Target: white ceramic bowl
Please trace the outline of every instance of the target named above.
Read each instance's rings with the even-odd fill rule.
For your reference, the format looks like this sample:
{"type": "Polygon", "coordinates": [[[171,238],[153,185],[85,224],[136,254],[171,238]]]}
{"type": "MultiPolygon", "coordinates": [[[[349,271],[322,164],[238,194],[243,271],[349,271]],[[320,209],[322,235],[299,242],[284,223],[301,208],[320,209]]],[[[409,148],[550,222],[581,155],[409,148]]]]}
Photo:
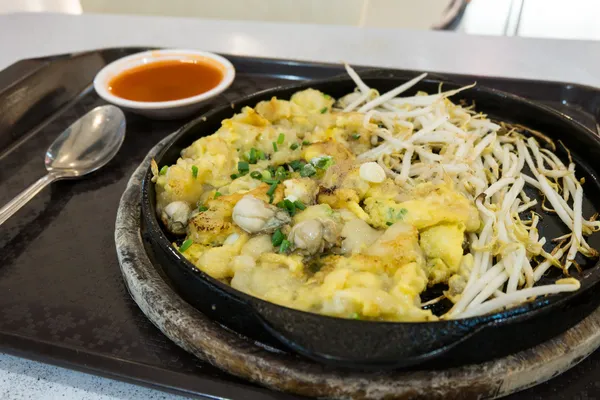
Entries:
{"type": "Polygon", "coordinates": [[[94,87],[99,96],[108,102],[118,106],[123,109],[156,119],[173,119],[192,115],[201,107],[205,101],[218,95],[228,88],[234,80],[235,70],[233,66],[227,59],[212,53],[194,50],[172,49],[170,50],[155,50],[138,53],[115,61],[103,68],[96,76],[94,80],[94,87]],[[114,95],[108,90],[110,81],[116,76],[138,66],[166,60],[188,60],[209,62],[221,70],[223,77],[219,84],[211,90],[198,95],[178,100],[158,102],[144,102],[128,100],[114,95]]]}

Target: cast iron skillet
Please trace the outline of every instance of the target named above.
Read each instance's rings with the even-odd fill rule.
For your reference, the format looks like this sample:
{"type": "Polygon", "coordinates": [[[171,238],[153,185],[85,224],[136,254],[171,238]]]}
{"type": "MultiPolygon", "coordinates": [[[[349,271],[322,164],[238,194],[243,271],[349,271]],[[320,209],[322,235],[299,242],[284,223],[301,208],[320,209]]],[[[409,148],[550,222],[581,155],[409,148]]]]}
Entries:
{"type": "MultiPolygon", "coordinates": [[[[505,349],[518,350],[520,345],[529,346],[547,339],[574,324],[590,311],[591,289],[600,279],[600,266],[591,261],[580,260],[585,272],[573,276],[581,280],[581,289],[576,292],[541,298],[515,308],[481,317],[437,322],[407,323],[361,321],[329,317],[283,307],[242,293],[200,271],[178,253],[170,243],[178,239],[167,235],[156,218],[154,185],[148,170],[142,188],[142,232],[148,246],[176,289],[189,303],[227,327],[258,341],[281,348],[274,338],[299,353],[328,364],[356,368],[397,368],[424,362],[448,352],[455,347],[462,349],[451,357],[482,359],[498,356],[505,349]]],[[[597,211],[592,202],[600,200],[600,187],[597,177],[600,170],[600,140],[587,128],[557,111],[516,96],[477,86],[452,97],[453,101],[475,102],[478,111],[487,113],[491,119],[521,124],[544,133],[555,140],[561,140],[571,151],[577,164],[577,175],[585,178],[584,216],[588,217],[597,211]]],[[[299,90],[311,87],[337,98],[354,90],[355,86],[351,79],[343,77],[321,81],[313,81],[264,91],[241,99],[234,104],[217,108],[182,127],[172,141],[156,159],[159,166],[175,164],[181,151],[200,137],[212,134],[220,127],[221,121],[239,112],[245,106],[253,106],[258,102],[276,97],[286,99],[299,90]]],[[[385,73],[375,73],[364,79],[366,84],[384,93],[407,80],[385,73]]],[[[565,232],[561,222],[554,216],[544,214],[540,228],[542,236],[557,237],[565,232]]],[[[405,96],[420,90],[435,94],[443,81],[444,90],[456,88],[456,84],[439,80],[423,80],[405,96]]],[[[600,248],[600,234],[590,236],[589,242],[592,247],[600,248]]],[[[544,279],[538,284],[553,282],[559,274],[544,279]]],[[[558,149],[559,157],[566,159],[564,150],[558,149]]]]}

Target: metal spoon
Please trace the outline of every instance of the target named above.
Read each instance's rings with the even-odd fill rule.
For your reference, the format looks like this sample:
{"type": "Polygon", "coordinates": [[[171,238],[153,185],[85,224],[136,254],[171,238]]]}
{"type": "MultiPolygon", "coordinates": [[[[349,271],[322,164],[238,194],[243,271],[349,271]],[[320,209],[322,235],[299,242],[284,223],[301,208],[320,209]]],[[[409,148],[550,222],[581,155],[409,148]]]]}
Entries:
{"type": "Polygon", "coordinates": [[[119,108],[111,105],[96,107],[74,123],[57,138],[48,149],[45,156],[45,164],[48,174],[37,181],[18,195],[0,210],[0,226],[4,222],[49,184],[55,181],[65,179],[75,179],[92,172],[104,166],[116,155],[122,144],[125,136],[125,116],[119,108]]]}

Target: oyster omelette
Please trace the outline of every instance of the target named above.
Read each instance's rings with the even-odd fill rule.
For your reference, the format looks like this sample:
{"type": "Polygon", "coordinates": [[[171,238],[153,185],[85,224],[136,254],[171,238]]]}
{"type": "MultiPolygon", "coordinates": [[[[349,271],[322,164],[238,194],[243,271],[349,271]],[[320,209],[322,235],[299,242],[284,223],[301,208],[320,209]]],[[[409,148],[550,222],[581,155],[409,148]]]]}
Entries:
{"type": "MultiPolygon", "coordinates": [[[[156,188],[157,214],[170,232],[186,237],[177,248],[195,267],[247,294],[291,308],[338,317],[390,321],[430,321],[438,318],[422,305],[420,296],[430,285],[447,284],[444,296],[456,304],[447,316],[460,317],[488,312],[535,296],[578,289],[580,283],[571,277],[546,286],[533,286],[543,273],[570,251],[575,238],[550,254],[542,249],[546,241],[537,234],[537,213],[532,219],[520,220],[537,202],[524,195],[523,186],[529,181],[546,180],[542,170],[532,178],[522,172],[523,164],[539,154],[536,141],[496,124],[469,108],[455,105],[446,98],[458,91],[398,98],[399,91],[382,95],[367,87],[350,68],[359,89],[338,100],[311,88],[296,93],[288,100],[272,98],[223,121],[220,129],[211,136],[202,137],[182,151],[175,165],[165,166],[151,165],[156,188]],[[540,261],[534,272],[532,265],[537,257],[540,261]]],[[[577,217],[578,181],[573,180],[573,206],[557,201],[571,212],[570,222],[579,221],[575,252],[592,253],[582,236],[597,229],[597,223],[577,217]]],[[[547,156],[553,162],[546,169],[571,171],[557,159],[547,156]]],[[[554,206],[545,185],[536,184],[554,206]]],[[[405,84],[404,91],[413,84],[423,76],[405,84]]]]}

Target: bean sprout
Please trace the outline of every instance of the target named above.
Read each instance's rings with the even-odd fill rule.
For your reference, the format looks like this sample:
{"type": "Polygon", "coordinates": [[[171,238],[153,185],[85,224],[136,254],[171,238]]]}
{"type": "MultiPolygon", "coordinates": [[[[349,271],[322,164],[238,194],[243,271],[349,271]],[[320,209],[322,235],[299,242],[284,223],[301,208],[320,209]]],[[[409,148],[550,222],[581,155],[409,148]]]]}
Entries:
{"type": "Polygon", "coordinates": [[[454,307],[442,317],[450,319],[471,317],[507,308],[540,296],[577,290],[581,286],[575,278],[562,279],[553,284],[534,286],[548,270],[555,266],[567,274],[571,265],[578,267],[575,256],[597,257],[598,253],[587,244],[585,237],[600,229],[600,221],[583,217],[583,188],[575,173],[575,165],[567,149],[569,159],[566,164],[554,153],[556,146],[552,140],[540,132],[518,125],[492,122],[486,115],[474,112],[473,107],[452,103],[448,98],[472,87],[476,84],[434,94],[419,93],[408,97],[398,97],[427,76],[422,74],[382,95],[365,84],[350,66],[346,65],[347,70],[359,90],[347,96],[341,106],[343,110],[364,113],[364,126],[372,130],[371,143],[377,146],[361,154],[358,159],[376,161],[397,184],[408,188],[424,182],[448,180],[477,207],[482,223],[481,230],[467,234],[467,251],[473,255],[474,262],[462,292],[453,298],[454,307]],[[543,217],[532,210],[537,206],[555,213],[569,231],[567,235],[552,239],[539,236],[538,225],[543,217]],[[532,188],[539,192],[539,199],[531,199],[526,192],[532,188]],[[546,252],[542,246],[555,244],[552,253],[546,252]]]}

